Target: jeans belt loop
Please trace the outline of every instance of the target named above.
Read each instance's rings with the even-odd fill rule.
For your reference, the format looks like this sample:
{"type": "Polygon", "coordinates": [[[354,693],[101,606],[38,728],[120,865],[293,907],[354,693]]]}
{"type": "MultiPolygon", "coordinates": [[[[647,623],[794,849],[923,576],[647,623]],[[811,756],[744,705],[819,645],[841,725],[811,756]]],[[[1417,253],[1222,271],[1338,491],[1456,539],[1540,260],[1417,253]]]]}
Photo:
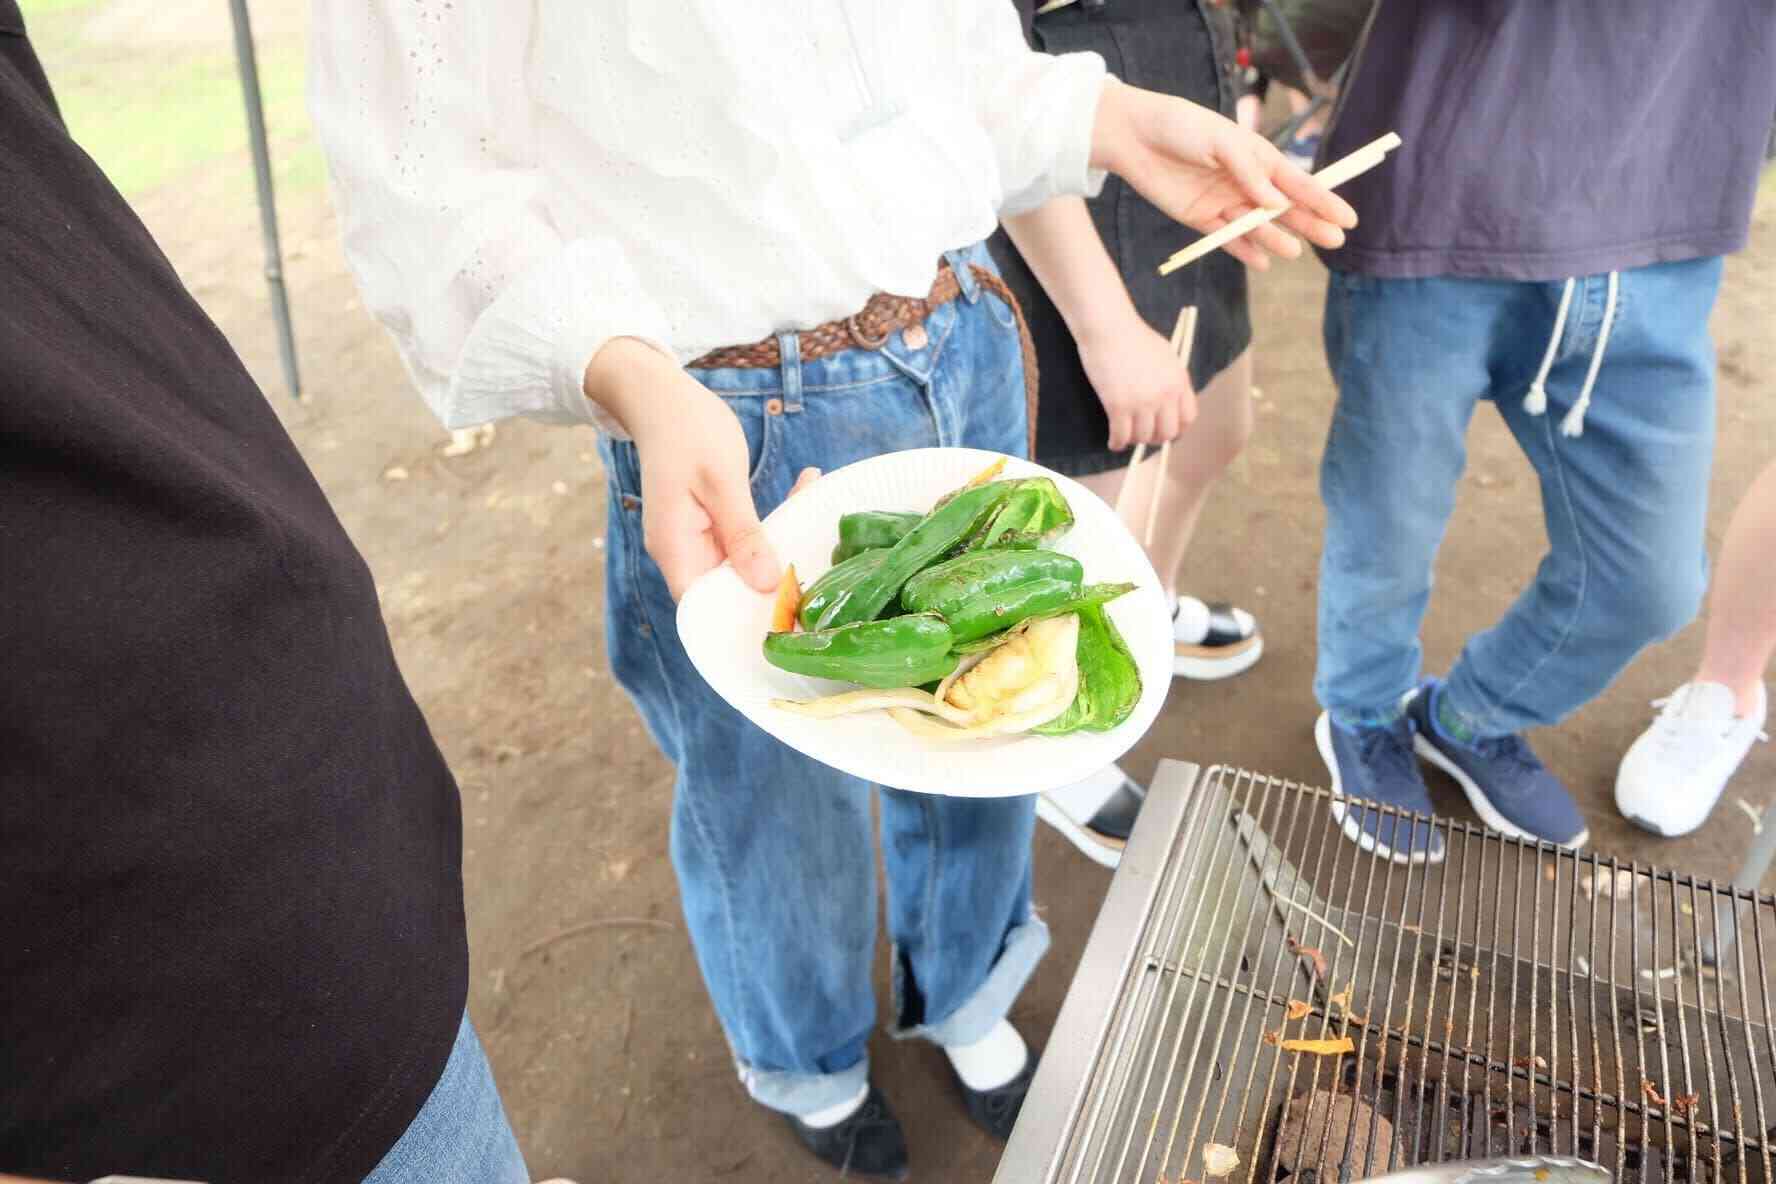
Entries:
{"type": "Polygon", "coordinates": [[[802,411],[803,374],[798,334],[791,329],[776,334],[780,357],[780,373],[782,385],[782,401],[785,414],[802,411]]]}
{"type": "Polygon", "coordinates": [[[962,297],[971,305],[977,303],[981,295],[981,288],[964,253],[956,250],[945,251],[944,255],[958,281],[962,297]]]}

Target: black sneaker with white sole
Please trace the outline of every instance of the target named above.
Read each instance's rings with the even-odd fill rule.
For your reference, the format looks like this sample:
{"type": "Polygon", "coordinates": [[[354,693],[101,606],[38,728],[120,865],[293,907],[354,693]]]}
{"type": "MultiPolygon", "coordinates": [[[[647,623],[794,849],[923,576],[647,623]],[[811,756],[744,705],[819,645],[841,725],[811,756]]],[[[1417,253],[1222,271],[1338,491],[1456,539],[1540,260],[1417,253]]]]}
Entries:
{"type": "Polygon", "coordinates": [[[812,1127],[792,1115],[783,1115],[799,1141],[817,1157],[845,1175],[895,1180],[905,1180],[909,1170],[908,1152],[902,1127],[881,1093],[872,1082],[864,1102],[849,1116],[833,1126],[812,1127]]]}
{"type": "Polygon", "coordinates": [[[1208,603],[1191,596],[1180,596],[1174,606],[1174,675],[1198,681],[1211,681],[1231,677],[1247,670],[1258,661],[1263,652],[1263,638],[1255,618],[1247,611],[1225,603],[1208,603]]]}
{"type": "Polygon", "coordinates": [[[1036,1071],[1038,1056],[1033,1052],[1024,1067],[1010,1082],[990,1090],[973,1090],[956,1075],[956,1083],[963,1096],[965,1108],[972,1121],[1001,1143],[1009,1139],[1036,1071]]]}
{"type": "Polygon", "coordinates": [[[1038,817],[1056,829],[1083,854],[1102,866],[1114,869],[1118,864],[1145,796],[1145,790],[1126,776],[1118,766],[1112,764],[1085,779],[1038,796],[1036,808],[1038,817]]]}

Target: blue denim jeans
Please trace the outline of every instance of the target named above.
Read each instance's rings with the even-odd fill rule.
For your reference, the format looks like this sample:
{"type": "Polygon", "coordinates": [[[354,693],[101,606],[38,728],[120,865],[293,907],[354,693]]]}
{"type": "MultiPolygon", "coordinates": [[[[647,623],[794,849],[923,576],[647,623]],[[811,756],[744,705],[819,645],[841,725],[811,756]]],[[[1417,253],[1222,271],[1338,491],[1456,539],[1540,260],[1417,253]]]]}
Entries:
{"type": "MultiPolygon", "coordinates": [[[[703,976],[746,1086],[755,1099],[777,1110],[801,1114],[855,1095],[867,1075],[865,1047],[876,1017],[871,981],[878,914],[870,784],[806,758],[754,727],[709,689],[690,663],[675,628],[675,603],[643,543],[640,473],[633,445],[607,440],[602,444],[610,486],[606,640],[613,669],[676,770],[670,845],[688,927],[703,976]]],[[[879,350],[855,349],[802,363],[795,333],[781,333],[782,368],[693,371],[739,417],[750,445],[752,493],[761,516],[779,504],[806,465],[829,470],[881,453],[928,446],[968,446],[1022,456],[1027,448],[1027,419],[1020,347],[1012,309],[976,284],[965,263],[992,266],[983,247],[952,255],[965,292],[926,320],[927,343],[913,350],[898,332],[879,350]]],[[[895,990],[894,1032],[949,1043],[977,1040],[1002,1018],[1048,945],[1047,930],[1031,910],[1032,797],[973,800],[882,790],[880,812],[895,990]]]]}
{"type": "Polygon", "coordinates": [[[509,1125],[496,1084],[473,1027],[465,1013],[443,1074],[412,1123],[363,1184],[529,1184],[530,1177],[509,1125]]]}
{"type": "Polygon", "coordinates": [[[1565,436],[1560,428],[1590,369],[1605,312],[1606,275],[1579,278],[1547,380],[1547,413],[1532,416],[1522,404],[1555,328],[1563,284],[1447,278],[1387,279],[1335,272],[1330,280],[1323,334],[1339,395],[1320,473],[1327,523],[1320,575],[1317,697],[1342,723],[1360,723],[1396,715],[1398,700],[1421,679],[1420,626],[1431,591],[1433,561],[1448,521],[1465,461],[1465,433],[1478,403],[1492,401],[1539,477],[1548,549],[1533,580],[1495,626],[1469,639],[1447,680],[1448,703],[1482,735],[1500,735],[1556,722],[1599,693],[1642,648],[1684,627],[1699,610],[1706,580],[1705,521],[1715,422],[1713,352],[1706,325],[1723,269],[1717,257],[1621,272],[1618,303],[1581,435],[1565,436]]]}

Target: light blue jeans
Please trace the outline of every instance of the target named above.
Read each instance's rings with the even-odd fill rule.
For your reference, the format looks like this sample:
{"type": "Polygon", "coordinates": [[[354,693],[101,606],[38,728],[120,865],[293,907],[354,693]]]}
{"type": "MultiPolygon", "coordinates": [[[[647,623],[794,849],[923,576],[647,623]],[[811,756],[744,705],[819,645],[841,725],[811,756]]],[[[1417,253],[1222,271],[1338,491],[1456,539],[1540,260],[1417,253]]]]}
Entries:
{"type": "Polygon", "coordinates": [[[415,1119],[363,1184],[529,1184],[529,1174],[508,1122],[495,1081],[473,1027],[465,1014],[443,1073],[415,1119]]]}
{"type": "MultiPolygon", "coordinates": [[[[1327,523],[1320,575],[1317,698],[1343,723],[1385,719],[1421,677],[1420,626],[1431,591],[1433,561],[1447,525],[1466,458],[1465,433],[1478,403],[1492,401],[1539,476],[1548,549],[1533,580],[1495,626],[1469,639],[1447,679],[1447,702],[1482,735],[1501,735],[1556,722],[1598,694],[1640,650],[1693,620],[1706,587],[1705,524],[1715,422],[1713,353],[1706,325],[1723,269],[1717,257],[1621,272],[1618,305],[1580,436],[1563,436],[1560,425],[1584,385],[1603,322],[1607,276],[1579,278],[1546,385],[1547,412],[1531,416],[1522,403],[1554,331],[1563,284],[1447,278],[1387,279],[1335,272],[1330,279],[1323,334],[1339,396],[1320,472],[1327,523]]],[[[1524,549],[1541,540],[1497,540],[1524,549]]]]}
{"type": "MultiPolygon", "coordinates": [[[[801,756],[751,725],[708,688],[691,665],[675,629],[676,605],[643,543],[640,475],[634,446],[607,440],[602,444],[610,486],[606,622],[610,663],[663,751],[677,767],[670,845],[688,927],[703,976],[746,1086],[755,1099],[777,1110],[801,1114],[853,1097],[867,1077],[865,1045],[875,1020],[872,974],[878,908],[871,806],[874,786],[801,756]]],[[[879,350],[855,349],[802,363],[795,333],[782,333],[783,367],[692,372],[726,401],[744,427],[751,451],[753,496],[761,516],[779,504],[806,465],[831,470],[880,453],[951,444],[1024,455],[1027,420],[1020,346],[1012,309],[974,281],[965,264],[992,265],[984,247],[953,255],[965,294],[930,315],[922,348],[912,349],[898,332],[879,350]]],[[[1032,797],[973,800],[882,790],[879,800],[895,990],[895,1033],[954,1043],[980,1039],[1003,1017],[1048,945],[1047,929],[1031,912],[1032,797]]]]}

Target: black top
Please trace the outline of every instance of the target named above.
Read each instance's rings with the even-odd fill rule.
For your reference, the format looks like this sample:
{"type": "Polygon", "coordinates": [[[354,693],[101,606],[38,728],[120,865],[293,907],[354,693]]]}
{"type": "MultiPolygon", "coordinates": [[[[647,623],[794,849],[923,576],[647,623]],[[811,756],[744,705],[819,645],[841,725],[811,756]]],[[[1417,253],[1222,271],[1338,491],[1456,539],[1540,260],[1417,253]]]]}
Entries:
{"type": "Polygon", "coordinates": [[[76,1181],[111,1173],[258,1183],[361,1180],[405,1130],[439,1077],[462,1017],[467,975],[457,788],[396,668],[369,573],[256,385],[130,210],[63,127],[12,0],[0,2],[0,1171],[76,1181]]]}
{"type": "MultiPolygon", "coordinates": [[[[1237,98],[1234,34],[1230,13],[1203,0],[1108,0],[1100,6],[1082,2],[1037,16],[1038,0],[1015,0],[1033,48],[1054,54],[1091,50],[1103,56],[1111,73],[1128,84],[1184,97],[1232,118],[1237,98]]],[[[1199,319],[1189,365],[1193,383],[1200,390],[1251,344],[1245,265],[1218,251],[1169,277],[1158,276],[1158,263],[1200,237],[1155,207],[1119,178],[1112,175],[1089,207],[1095,225],[1141,316],[1168,338],[1182,306],[1196,305],[1199,319]]],[[[1002,229],[988,243],[1022,308],[1035,345],[1040,376],[1035,459],[1070,476],[1088,475],[1126,466],[1131,450],[1108,450],[1109,419],[1087,377],[1066,323],[1002,229]]]]}

